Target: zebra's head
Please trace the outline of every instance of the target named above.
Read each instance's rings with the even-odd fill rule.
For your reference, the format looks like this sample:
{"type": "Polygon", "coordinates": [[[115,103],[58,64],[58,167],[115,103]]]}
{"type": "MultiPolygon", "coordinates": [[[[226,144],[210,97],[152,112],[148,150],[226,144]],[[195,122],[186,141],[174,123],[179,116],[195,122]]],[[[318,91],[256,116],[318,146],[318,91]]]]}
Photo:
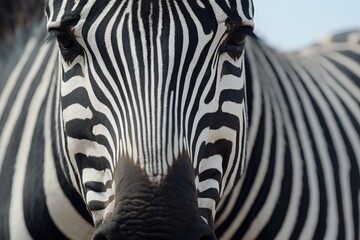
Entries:
{"type": "Polygon", "coordinates": [[[244,61],[243,49],[246,36],[253,31],[253,6],[251,0],[218,0],[204,1],[162,0],[82,1],[48,0],[46,4],[47,26],[50,36],[57,38],[59,49],[59,95],[60,101],[59,122],[62,147],[66,159],[65,164],[70,179],[81,195],[98,228],[98,236],[143,239],[149,236],[171,239],[175,235],[181,239],[211,239],[216,206],[219,199],[230,190],[244,171],[247,122],[246,107],[244,61]]]}

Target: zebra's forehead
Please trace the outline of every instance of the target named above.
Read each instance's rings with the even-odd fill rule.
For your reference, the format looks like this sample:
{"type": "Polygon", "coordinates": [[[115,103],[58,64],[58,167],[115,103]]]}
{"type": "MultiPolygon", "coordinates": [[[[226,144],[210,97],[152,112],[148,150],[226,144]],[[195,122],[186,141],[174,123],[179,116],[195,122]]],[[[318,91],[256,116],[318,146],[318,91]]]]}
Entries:
{"type": "MultiPolygon", "coordinates": [[[[168,8],[159,8],[163,12],[171,10],[167,12],[175,11],[178,7],[177,1],[183,3],[191,9],[202,9],[203,11],[198,11],[204,18],[208,18],[207,14],[202,14],[206,11],[212,12],[218,23],[223,22],[230,18],[241,21],[243,25],[253,26],[253,21],[254,9],[252,0],[225,0],[219,1],[211,0],[213,1],[193,0],[185,2],[177,0],[168,0],[166,4],[173,5],[168,8]]],[[[61,23],[64,19],[73,18],[76,16],[80,19],[84,19],[89,17],[89,13],[93,6],[97,7],[102,6],[114,5],[115,3],[120,4],[126,4],[128,5],[133,4],[137,5],[142,9],[152,9],[153,4],[161,4],[161,0],[141,0],[137,1],[131,0],[117,0],[119,1],[111,0],[77,0],[73,1],[63,0],[46,0],[45,5],[45,11],[48,18],[48,22],[57,23],[61,23]]],[[[150,15],[156,15],[158,11],[152,11],[150,15]]],[[[128,12],[135,10],[129,7],[128,12]]]]}

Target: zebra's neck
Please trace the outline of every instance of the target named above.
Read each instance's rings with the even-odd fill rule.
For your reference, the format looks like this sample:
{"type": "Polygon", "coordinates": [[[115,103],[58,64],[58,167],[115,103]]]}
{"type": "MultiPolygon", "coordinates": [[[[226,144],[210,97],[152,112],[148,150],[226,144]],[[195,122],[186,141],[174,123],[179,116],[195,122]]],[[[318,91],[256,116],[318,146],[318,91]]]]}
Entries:
{"type": "Polygon", "coordinates": [[[1,233],[0,238],[8,239],[10,237],[22,239],[28,238],[23,235],[28,232],[34,239],[40,233],[48,233],[59,238],[64,238],[61,232],[56,231],[57,227],[61,230],[74,229],[75,234],[80,226],[84,226],[84,219],[90,219],[84,204],[79,195],[68,182],[61,167],[62,157],[59,153],[55,136],[59,134],[56,126],[57,88],[57,67],[58,51],[55,47],[55,43],[43,44],[46,34],[44,21],[35,24],[29,29],[14,37],[13,44],[7,45],[7,49],[1,50],[0,65],[0,122],[0,178],[2,185],[2,191],[0,191],[0,199],[10,199],[3,202],[0,229],[10,229],[1,233]],[[76,224],[69,222],[69,216],[76,220],[76,224]],[[39,226],[39,221],[44,221],[47,223],[39,226]]]}
{"type": "Polygon", "coordinates": [[[356,32],[340,39],[350,39],[342,42],[336,40],[325,45],[319,45],[300,53],[280,54],[259,42],[249,40],[246,51],[247,57],[246,68],[247,76],[246,80],[248,101],[249,131],[247,154],[248,165],[246,173],[230,196],[219,204],[216,226],[218,235],[236,239],[275,238],[283,239],[314,238],[325,239],[335,236],[340,239],[344,239],[344,233],[351,233],[358,228],[352,221],[359,210],[351,211],[352,207],[357,209],[358,201],[356,197],[350,199],[348,193],[355,189],[359,189],[359,176],[357,171],[360,157],[359,140],[358,132],[360,131],[359,100],[359,36],[356,32]],[[233,207],[227,210],[228,205],[233,207]]]}

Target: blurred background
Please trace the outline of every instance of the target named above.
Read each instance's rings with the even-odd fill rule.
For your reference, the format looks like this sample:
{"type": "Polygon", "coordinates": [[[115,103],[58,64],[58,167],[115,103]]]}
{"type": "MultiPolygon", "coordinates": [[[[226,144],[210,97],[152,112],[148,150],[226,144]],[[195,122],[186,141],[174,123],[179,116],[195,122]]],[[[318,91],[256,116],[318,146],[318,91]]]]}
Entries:
{"type": "Polygon", "coordinates": [[[292,51],[309,45],[329,34],[345,30],[360,29],[360,0],[253,0],[255,5],[255,31],[260,38],[276,49],[283,51],[292,51]]]}

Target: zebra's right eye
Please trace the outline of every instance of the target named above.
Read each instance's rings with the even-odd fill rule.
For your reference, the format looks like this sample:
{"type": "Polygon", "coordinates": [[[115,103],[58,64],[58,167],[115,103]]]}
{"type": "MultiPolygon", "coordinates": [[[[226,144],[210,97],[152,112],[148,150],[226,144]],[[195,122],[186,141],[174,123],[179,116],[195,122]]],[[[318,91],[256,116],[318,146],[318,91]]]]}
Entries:
{"type": "Polygon", "coordinates": [[[67,49],[71,48],[76,47],[76,45],[75,41],[72,36],[68,36],[70,35],[63,31],[59,31],[59,33],[57,35],[57,40],[59,44],[62,48],[67,49]]]}
{"type": "Polygon", "coordinates": [[[83,55],[83,51],[81,47],[76,40],[72,33],[66,30],[60,29],[50,29],[49,31],[49,35],[53,35],[50,37],[56,38],[57,41],[59,46],[60,51],[65,61],[65,62],[70,63],[79,55],[83,55]]]}

